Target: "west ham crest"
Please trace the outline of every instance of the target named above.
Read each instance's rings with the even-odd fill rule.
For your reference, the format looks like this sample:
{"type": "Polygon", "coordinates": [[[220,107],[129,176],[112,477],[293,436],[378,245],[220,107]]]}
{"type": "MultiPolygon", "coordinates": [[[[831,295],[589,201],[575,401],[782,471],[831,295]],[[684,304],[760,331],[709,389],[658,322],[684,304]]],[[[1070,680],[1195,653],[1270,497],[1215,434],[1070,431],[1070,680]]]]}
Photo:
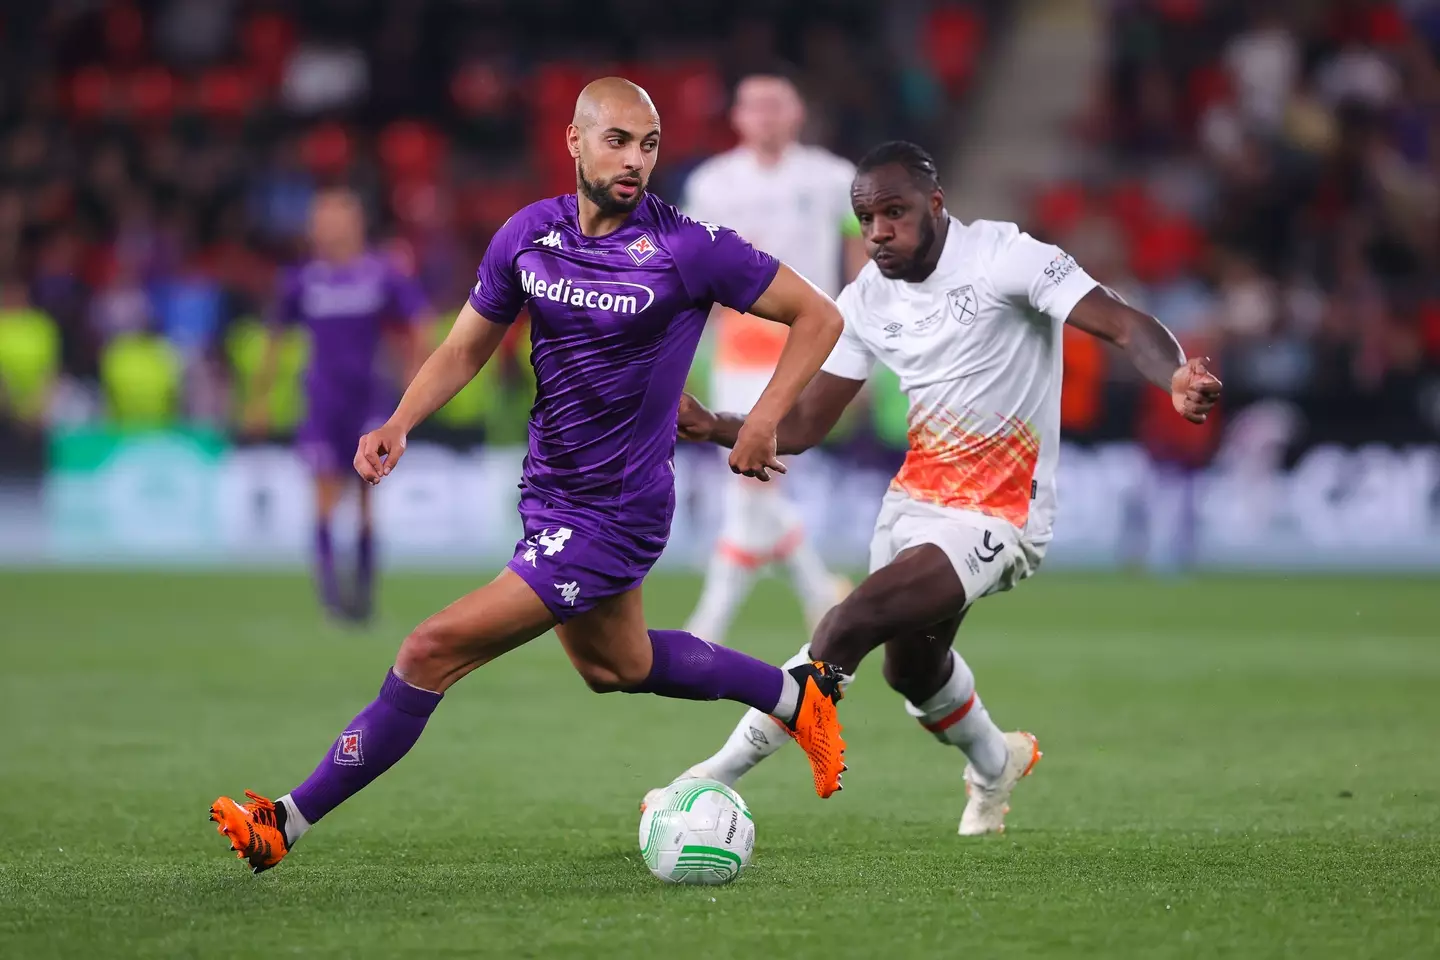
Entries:
{"type": "Polygon", "coordinates": [[[947,292],[948,309],[950,316],[962,325],[969,326],[974,322],[978,314],[978,300],[971,285],[965,285],[947,292]]]}

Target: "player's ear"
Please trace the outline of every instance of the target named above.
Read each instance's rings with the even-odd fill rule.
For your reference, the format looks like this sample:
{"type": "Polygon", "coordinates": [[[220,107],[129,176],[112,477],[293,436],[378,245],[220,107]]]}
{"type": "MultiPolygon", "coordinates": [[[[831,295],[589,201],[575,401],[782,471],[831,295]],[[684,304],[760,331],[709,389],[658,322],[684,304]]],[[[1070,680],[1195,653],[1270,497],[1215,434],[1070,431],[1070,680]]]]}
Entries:
{"type": "Polygon", "coordinates": [[[572,159],[578,159],[580,155],[580,148],[581,132],[577,126],[573,123],[567,126],[566,137],[568,151],[572,159]]]}
{"type": "Polygon", "coordinates": [[[944,209],[944,195],[943,190],[937,187],[932,193],[930,197],[930,209],[932,216],[939,218],[944,209]]]}

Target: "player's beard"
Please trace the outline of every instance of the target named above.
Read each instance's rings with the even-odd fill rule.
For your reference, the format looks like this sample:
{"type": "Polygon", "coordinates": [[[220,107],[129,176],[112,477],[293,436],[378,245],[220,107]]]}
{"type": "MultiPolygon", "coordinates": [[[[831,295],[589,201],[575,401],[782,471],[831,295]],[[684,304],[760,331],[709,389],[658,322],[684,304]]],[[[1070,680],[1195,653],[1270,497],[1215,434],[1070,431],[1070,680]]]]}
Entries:
{"type": "Polygon", "coordinates": [[[595,205],[601,215],[612,215],[628,213],[636,208],[643,197],[646,189],[643,181],[633,198],[627,201],[620,200],[611,193],[611,187],[622,177],[636,177],[635,173],[627,173],[616,176],[605,182],[592,181],[587,175],[583,160],[577,160],[577,182],[580,192],[595,205]]]}
{"type": "Polygon", "coordinates": [[[923,218],[919,226],[919,241],[907,269],[907,273],[912,275],[926,268],[938,236],[934,221],[928,216],[923,218]]]}

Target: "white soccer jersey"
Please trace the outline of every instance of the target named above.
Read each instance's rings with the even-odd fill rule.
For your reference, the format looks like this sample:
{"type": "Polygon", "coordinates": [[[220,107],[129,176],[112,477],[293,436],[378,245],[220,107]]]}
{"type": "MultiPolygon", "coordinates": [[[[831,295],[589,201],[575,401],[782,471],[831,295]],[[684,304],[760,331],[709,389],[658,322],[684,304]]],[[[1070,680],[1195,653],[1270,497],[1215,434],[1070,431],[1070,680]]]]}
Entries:
{"type": "Polygon", "coordinates": [[[685,212],[692,217],[729,226],[754,246],[776,257],[833,297],[843,285],[841,269],[841,232],[854,223],[848,194],[856,170],[851,163],[815,146],[793,145],[774,166],[762,166],[754,152],[741,146],[717,155],[696,168],[686,185],[685,212]]]}
{"type": "Polygon", "coordinates": [[[937,269],[921,284],[885,279],[872,262],[837,299],[845,320],[844,333],[822,369],[841,378],[865,380],[876,359],[893,370],[909,400],[909,452],[890,488],[922,503],[994,516],[1010,523],[1030,542],[1041,545],[1051,538],[1056,503],[1054,478],[1058,458],[1063,324],[1077,302],[1098,284],[1060,248],[1039,242],[1010,223],[983,221],[963,224],[952,218],[937,269]]]}

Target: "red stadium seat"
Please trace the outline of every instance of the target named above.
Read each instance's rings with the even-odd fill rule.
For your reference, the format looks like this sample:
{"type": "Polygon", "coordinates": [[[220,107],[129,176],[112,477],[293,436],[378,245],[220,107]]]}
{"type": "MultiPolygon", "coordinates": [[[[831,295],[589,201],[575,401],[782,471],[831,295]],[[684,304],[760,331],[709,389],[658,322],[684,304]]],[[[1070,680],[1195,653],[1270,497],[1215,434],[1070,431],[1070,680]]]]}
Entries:
{"type": "Polygon", "coordinates": [[[78,122],[94,121],[110,112],[116,95],[115,83],[109,72],[104,67],[92,66],[78,71],[69,81],[69,105],[72,118],[78,122]]]}
{"type": "Polygon", "coordinates": [[[473,60],[461,66],[455,73],[450,83],[450,94],[457,107],[465,114],[472,117],[500,115],[511,97],[510,78],[498,64],[481,60],[473,60]]]}
{"type": "Polygon", "coordinates": [[[263,84],[273,88],[279,84],[287,61],[295,43],[295,31],[292,22],[278,13],[262,13],[250,18],[243,27],[241,34],[241,48],[248,64],[263,84]]]}
{"type": "Polygon", "coordinates": [[[178,89],[175,80],[168,70],[161,66],[153,65],[142,69],[128,78],[125,96],[126,103],[131,116],[143,123],[163,123],[169,120],[173,114],[177,103],[178,89]]]}
{"type": "Polygon", "coordinates": [[[195,89],[195,105],[200,112],[213,119],[227,121],[237,121],[249,115],[255,107],[260,96],[259,86],[252,76],[239,68],[226,66],[212,69],[202,75],[195,89]]]}
{"type": "Polygon", "coordinates": [[[145,23],[142,14],[133,4],[119,3],[110,6],[105,12],[103,20],[103,35],[106,52],[113,63],[134,64],[142,59],[145,49],[145,23]]]}
{"type": "Polygon", "coordinates": [[[339,123],[329,122],[315,127],[304,139],[301,146],[301,156],[303,164],[315,175],[323,179],[336,176],[344,172],[350,164],[353,154],[353,144],[347,131],[339,123]]]}
{"type": "Polygon", "coordinates": [[[1205,242],[1203,233],[1193,224],[1181,217],[1172,216],[1148,222],[1134,238],[1131,256],[1131,269],[1137,279],[1146,283],[1163,283],[1171,281],[1196,267],[1204,251],[1205,242]]]}
{"type": "Polygon", "coordinates": [[[417,121],[403,120],[391,123],[381,133],[379,139],[379,156],[388,176],[392,181],[431,180],[443,161],[445,146],[440,134],[429,126],[417,121]]]}
{"type": "Polygon", "coordinates": [[[1143,231],[1155,214],[1155,205],[1145,185],[1139,181],[1121,181],[1113,187],[1108,198],[1110,211],[1127,235],[1133,238],[1143,231]]]}
{"type": "Polygon", "coordinates": [[[1087,212],[1088,202],[1085,190],[1080,184],[1067,182],[1054,185],[1048,188],[1037,197],[1034,204],[1034,215],[1039,228],[1050,238],[1061,238],[1077,225],[1087,212]]]}
{"type": "Polygon", "coordinates": [[[952,96],[959,96],[969,86],[985,36],[985,25],[982,16],[970,6],[951,3],[937,8],[927,16],[923,31],[922,52],[932,71],[952,96]]]}

